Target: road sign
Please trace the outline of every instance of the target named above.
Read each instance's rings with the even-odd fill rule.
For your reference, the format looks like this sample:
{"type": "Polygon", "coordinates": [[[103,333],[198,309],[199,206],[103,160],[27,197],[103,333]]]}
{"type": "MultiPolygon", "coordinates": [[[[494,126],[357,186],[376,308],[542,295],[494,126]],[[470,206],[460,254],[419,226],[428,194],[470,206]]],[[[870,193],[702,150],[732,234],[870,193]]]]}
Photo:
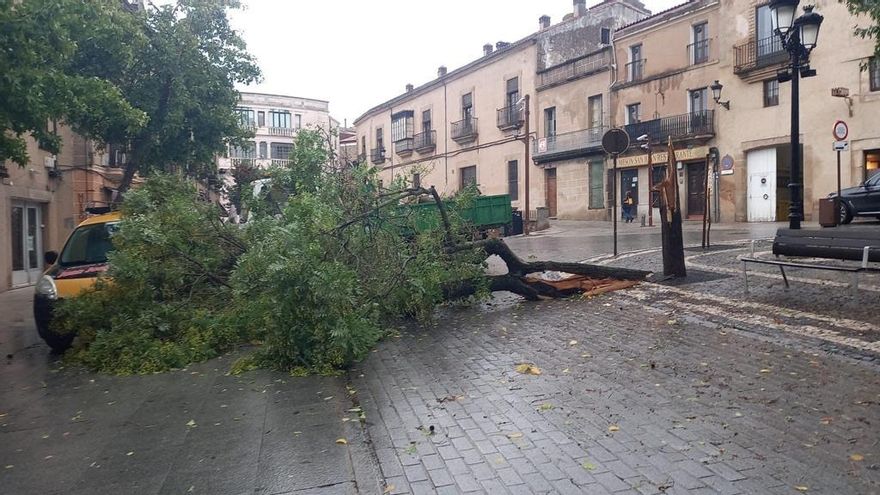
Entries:
{"type": "Polygon", "coordinates": [[[834,123],[833,134],[834,138],[838,141],[842,141],[846,139],[848,135],[848,126],[843,120],[839,120],[834,123]]]}
{"type": "Polygon", "coordinates": [[[617,128],[612,128],[603,135],[602,142],[603,149],[608,153],[613,155],[617,155],[624,152],[629,147],[630,139],[628,134],[623,129],[617,128]]]}
{"type": "Polygon", "coordinates": [[[845,151],[849,150],[849,143],[848,141],[838,140],[840,141],[835,141],[833,144],[833,150],[838,151],[845,151]]]}

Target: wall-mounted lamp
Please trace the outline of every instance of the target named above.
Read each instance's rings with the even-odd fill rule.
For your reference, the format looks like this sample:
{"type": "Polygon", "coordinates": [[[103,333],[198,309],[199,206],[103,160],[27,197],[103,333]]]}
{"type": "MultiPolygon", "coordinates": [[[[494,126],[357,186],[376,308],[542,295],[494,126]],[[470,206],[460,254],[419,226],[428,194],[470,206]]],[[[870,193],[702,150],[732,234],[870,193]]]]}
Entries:
{"type": "Polygon", "coordinates": [[[730,109],[730,101],[720,101],[723,85],[716,79],[710,87],[713,94],[713,98],[715,103],[723,107],[728,110],[730,109]]]}

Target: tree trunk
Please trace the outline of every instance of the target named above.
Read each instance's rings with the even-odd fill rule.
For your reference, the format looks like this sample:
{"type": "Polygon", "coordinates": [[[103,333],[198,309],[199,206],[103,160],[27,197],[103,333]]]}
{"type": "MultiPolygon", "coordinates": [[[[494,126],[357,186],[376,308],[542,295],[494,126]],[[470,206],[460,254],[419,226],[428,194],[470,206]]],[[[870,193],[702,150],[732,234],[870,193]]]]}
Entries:
{"type": "Polygon", "coordinates": [[[682,277],[686,277],[686,271],[684,255],[682,223],[681,212],[679,208],[675,208],[672,214],[670,223],[667,213],[667,206],[661,203],[661,223],[662,245],[663,268],[665,276],[682,277]]]}

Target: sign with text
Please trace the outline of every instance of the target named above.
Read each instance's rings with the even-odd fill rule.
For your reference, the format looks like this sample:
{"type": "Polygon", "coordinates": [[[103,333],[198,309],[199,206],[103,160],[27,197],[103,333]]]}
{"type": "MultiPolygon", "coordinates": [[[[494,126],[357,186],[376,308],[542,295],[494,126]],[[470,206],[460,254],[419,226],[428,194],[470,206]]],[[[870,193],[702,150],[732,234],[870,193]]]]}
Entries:
{"type": "Polygon", "coordinates": [[[833,144],[833,150],[838,151],[845,151],[849,150],[849,143],[848,141],[844,141],[840,140],[842,141],[835,141],[833,144]]]}
{"type": "MultiPolygon", "coordinates": [[[[695,148],[675,150],[675,157],[677,161],[687,161],[699,159],[705,159],[708,152],[708,147],[697,147],[695,148]]],[[[627,167],[647,165],[648,162],[646,153],[638,155],[618,158],[618,165],[621,167],[627,167]]],[[[652,153],[652,162],[654,165],[667,163],[667,151],[658,152],[652,153]]]]}

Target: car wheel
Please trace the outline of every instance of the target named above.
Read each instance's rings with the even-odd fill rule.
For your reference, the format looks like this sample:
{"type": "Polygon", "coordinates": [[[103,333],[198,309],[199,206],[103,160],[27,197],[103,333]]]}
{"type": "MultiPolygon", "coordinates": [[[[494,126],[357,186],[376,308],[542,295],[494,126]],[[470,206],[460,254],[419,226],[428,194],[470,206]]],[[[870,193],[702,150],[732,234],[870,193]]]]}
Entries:
{"type": "Polygon", "coordinates": [[[67,349],[71,347],[75,334],[73,333],[61,335],[50,331],[42,336],[47,345],[50,347],[53,353],[60,354],[64,353],[67,349]]]}
{"type": "Polygon", "coordinates": [[[845,203],[841,202],[840,205],[839,220],[840,224],[848,224],[852,221],[853,217],[852,212],[851,214],[849,207],[845,203]]]}

